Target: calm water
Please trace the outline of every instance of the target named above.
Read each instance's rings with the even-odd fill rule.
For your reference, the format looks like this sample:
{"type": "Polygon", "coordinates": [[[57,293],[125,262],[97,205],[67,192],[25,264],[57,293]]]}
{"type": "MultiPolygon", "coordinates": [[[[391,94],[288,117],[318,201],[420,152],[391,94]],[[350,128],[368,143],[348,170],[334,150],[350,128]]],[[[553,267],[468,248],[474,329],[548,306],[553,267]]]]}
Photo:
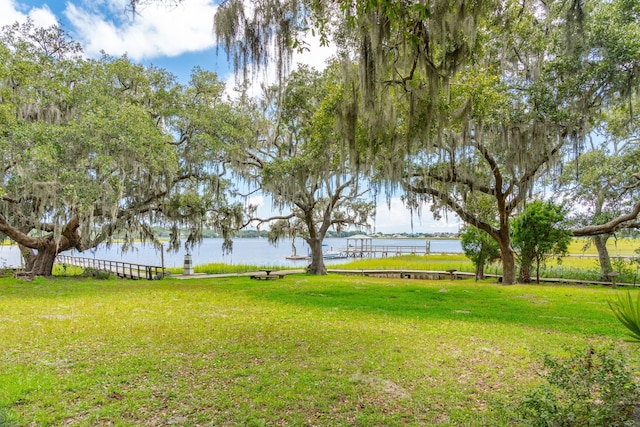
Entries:
{"type": "MultiPolygon", "coordinates": [[[[192,252],[193,265],[220,262],[230,264],[274,265],[281,266],[304,267],[309,263],[305,260],[295,261],[284,259],[293,253],[291,240],[283,240],[276,246],[270,245],[266,239],[238,239],[234,241],[232,253],[224,255],[222,251],[222,239],[205,239],[200,246],[195,248],[192,252]]],[[[108,249],[104,248],[79,253],[70,251],[65,254],[92,258],[123,261],[140,264],[161,265],[161,253],[151,246],[139,244],[134,249],[124,253],[115,245],[108,249]]],[[[20,267],[20,258],[17,246],[0,246],[0,266],[20,267]]],[[[430,244],[431,252],[462,253],[460,240],[432,240],[430,244]]],[[[425,239],[373,239],[373,246],[387,245],[392,246],[425,246],[425,239]]],[[[184,249],[176,253],[164,251],[165,267],[177,267],[183,265],[185,253],[184,249]]],[[[346,247],[346,238],[330,238],[325,240],[326,249],[338,250],[346,247]]],[[[308,246],[297,238],[295,242],[298,255],[306,255],[309,251],[308,246]]],[[[325,261],[327,265],[343,263],[350,260],[339,259],[325,261]]]]}

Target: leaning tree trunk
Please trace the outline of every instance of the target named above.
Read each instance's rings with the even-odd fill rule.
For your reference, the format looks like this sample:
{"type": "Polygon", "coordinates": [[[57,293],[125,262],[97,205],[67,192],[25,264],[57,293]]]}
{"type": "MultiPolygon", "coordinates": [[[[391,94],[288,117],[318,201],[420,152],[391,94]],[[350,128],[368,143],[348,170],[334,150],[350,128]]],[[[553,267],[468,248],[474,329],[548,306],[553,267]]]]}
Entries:
{"type": "Polygon", "coordinates": [[[78,232],[80,224],[80,220],[78,216],[74,216],[62,229],[61,237],[56,241],[53,233],[40,237],[33,237],[29,235],[30,229],[21,230],[10,225],[4,217],[0,214],[0,231],[18,243],[25,263],[25,271],[30,272],[35,276],[51,276],[55,260],[58,254],[67,250],[74,248],[81,249],[81,238],[78,232]]]}
{"type": "Polygon", "coordinates": [[[600,235],[593,236],[593,240],[598,253],[599,262],[600,266],[600,281],[606,281],[610,280],[609,275],[613,270],[606,243],[611,234],[604,234],[600,235]]]}
{"type": "Polygon", "coordinates": [[[327,271],[326,267],[324,263],[322,247],[322,240],[318,239],[309,239],[308,241],[311,251],[311,263],[308,268],[308,273],[316,275],[326,275],[327,271]]]}
{"type": "Polygon", "coordinates": [[[24,271],[32,271],[36,253],[33,249],[27,247],[22,245],[23,244],[18,244],[18,245],[24,266],[24,271]]]}

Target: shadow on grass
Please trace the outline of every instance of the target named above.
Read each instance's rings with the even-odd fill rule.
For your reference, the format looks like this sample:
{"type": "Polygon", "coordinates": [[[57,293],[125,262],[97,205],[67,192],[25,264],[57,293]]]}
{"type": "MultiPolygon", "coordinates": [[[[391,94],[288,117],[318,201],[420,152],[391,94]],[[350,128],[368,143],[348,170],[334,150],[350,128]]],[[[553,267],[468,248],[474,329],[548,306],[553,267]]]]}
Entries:
{"type": "Polygon", "coordinates": [[[625,331],[617,322],[607,303],[614,291],[602,288],[538,285],[503,286],[495,283],[466,281],[407,281],[403,280],[329,276],[324,278],[300,276],[288,277],[286,282],[278,285],[264,285],[252,287],[248,292],[254,297],[284,304],[291,304],[318,310],[344,310],[355,314],[402,317],[409,319],[426,319],[473,322],[489,325],[497,323],[512,324],[539,329],[545,329],[573,334],[599,335],[617,339],[625,337],[625,331]]]}
{"type": "Polygon", "coordinates": [[[616,320],[607,303],[618,291],[603,288],[536,285],[503,286],[495,283],[466,281],[427,281],[338,276],[334,275],[320,277],[303,275],[291,275],[282,280],[266,281],[255,281],[245,277],[179,280],[169,279],[158,281],[100,280],[73,278],[36,279],[32,282],[21,282],[14,279],[0,279],[0,295],[28,299],[71,298],[89,296],[97,298],[106,297],[147,298],[146,293],[163,294],[172,297],[192,297],[194,293],[203,293],[202,298],[215,304],[219,293],[224,293],[241,303],[248,298],[301,307],[305,310],[338,311],[354,316],[391,316],[409,319],[427,319],[483,323],[489,326],[493,324],[512,324],[539,329],[582,335],[597,335],[617,339],[625,337],[626,331],[616,320]]]}

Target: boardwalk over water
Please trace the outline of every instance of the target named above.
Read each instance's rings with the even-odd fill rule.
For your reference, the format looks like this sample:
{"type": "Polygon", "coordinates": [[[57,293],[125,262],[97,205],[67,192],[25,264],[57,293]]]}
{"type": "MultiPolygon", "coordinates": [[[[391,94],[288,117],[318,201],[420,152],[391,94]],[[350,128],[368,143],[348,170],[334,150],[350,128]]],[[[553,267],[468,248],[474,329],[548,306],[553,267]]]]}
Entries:
{"type": "Polygon", "coordinates": [[[63,255],[58,255],[57,262],[61,264],[86,268],[90,268],[111,273],[123,278],[155,280],[165,276],[164,267],[160,266],[146,265],[117,261],[106,260],[91,258],[78,257],[63,255]]]}

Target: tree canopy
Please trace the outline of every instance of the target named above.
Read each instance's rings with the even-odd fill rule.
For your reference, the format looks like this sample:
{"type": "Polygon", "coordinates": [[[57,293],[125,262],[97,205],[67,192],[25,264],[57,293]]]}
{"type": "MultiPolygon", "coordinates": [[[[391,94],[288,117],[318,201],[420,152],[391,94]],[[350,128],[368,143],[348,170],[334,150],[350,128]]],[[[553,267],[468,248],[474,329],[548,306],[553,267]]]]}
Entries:
{"type": "Polygon", "coordinates": [[[241,208],[228,204],[223,190],[227,184],[221,177],[220,156],[222,142],[243,137],[241,119],[224,99],[223,85],[211,74],[196,69],[188,86],[177,85],[173,76],[163,70],[133,64],[125,58],[82,59],[79,47],[57,27],[42,29],[28,23],[3,28],[0,37],[0,151],[5,162],[0,177],[0,231],[18,243],[24,255],[27,269],[38,275],[49,275],[56,254],[70,249],[85,250],[118,238],[127,246],[137,239],[158,242],[151,226],[162,224],[173,227],[170,245],[174,250],[180,246],[179,226],[190,229],[185,244],[190,247],[201,238],[203,226],[209,224],[223,230],[226,237],[241,219],[241,208]]]}

